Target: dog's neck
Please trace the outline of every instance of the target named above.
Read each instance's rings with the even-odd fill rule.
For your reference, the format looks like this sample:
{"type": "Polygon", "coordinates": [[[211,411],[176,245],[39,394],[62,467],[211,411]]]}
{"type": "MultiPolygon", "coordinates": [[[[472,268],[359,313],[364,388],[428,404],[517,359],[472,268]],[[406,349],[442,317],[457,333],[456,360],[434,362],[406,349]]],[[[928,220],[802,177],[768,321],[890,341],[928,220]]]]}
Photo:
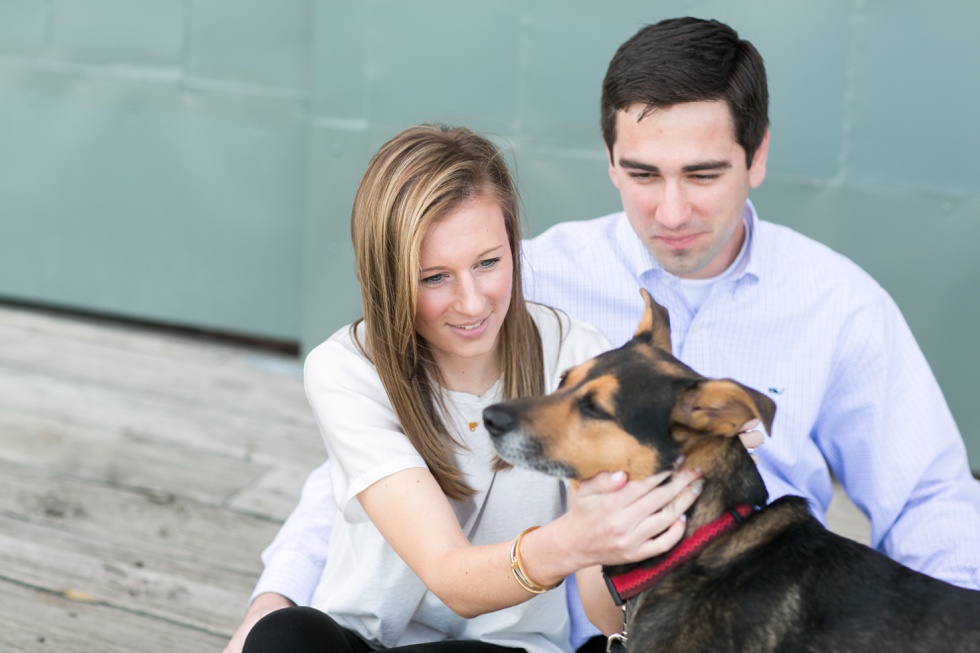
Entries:
{"type": "Polygon", "coordinates": [[[740,505],[762,506],[767,503],[768,495],[764,482],[754,462],[737,438],[713,438],[687,453],[682,467],[698,468],[702,469],[703,492],[687,512],[687,523],[685,538],[690,537],[698,528],[717,519],[722,515],[740,505]]]}
{"type": "Polygon", "coordinates": [[[605,574],[609,577],[627,573],[638,567],[649,569],[655,568],[665,562],[678,547],[682,547],[700,528],[719,520],[726,514],[740,513],[747,506],[765,506],[768,496],[767,490],[754,462],[737,438],[717,438],[705,442],[695,449],[688,452],[682,467],[701,468],[704,485],[702,493],[686,513],[687,521],[684,538],[671,551],[639,563],[603,567],[605,574]]]}

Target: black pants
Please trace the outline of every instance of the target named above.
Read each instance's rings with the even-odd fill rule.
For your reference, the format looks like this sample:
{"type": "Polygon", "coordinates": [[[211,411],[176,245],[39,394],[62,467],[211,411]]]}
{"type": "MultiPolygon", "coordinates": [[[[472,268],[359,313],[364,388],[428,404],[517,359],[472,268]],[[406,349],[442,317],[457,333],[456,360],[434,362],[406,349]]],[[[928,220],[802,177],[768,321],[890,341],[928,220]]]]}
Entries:
{"type": "MultiPolygon", "coordinates": [[[[257,622],[248,635],[243,648],[243,653],[370,653],[374,650],[357,634],[341,626],[325,613],[310,607],[293,607],[275,611],[257,622]]],[[[385,653],[514,653],[522,650],[471,640],[445,640],[386,649],[385,653]]]]}

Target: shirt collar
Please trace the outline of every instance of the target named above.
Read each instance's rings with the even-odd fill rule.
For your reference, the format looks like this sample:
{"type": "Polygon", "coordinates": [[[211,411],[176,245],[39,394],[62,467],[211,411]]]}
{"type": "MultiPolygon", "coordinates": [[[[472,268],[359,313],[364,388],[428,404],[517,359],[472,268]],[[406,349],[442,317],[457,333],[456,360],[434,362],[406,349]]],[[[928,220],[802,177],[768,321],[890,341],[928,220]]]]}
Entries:
{"type": "MultiPolygon", "coordinates": [[[[633,230],[624,211],[616,227],[616,237],[623,247],[624,259],[638,280],[646,275],[672,275],[664,270],[633,230]]],[[[746,228],[746,240],[736,260],[737,264],[736,269],[723,273],[733,281],[737,282],[747,277],[759,279],[757,232],[756,226],[758,219],[756,211],[751,201],[747,199],[743,211],[743,218],[746,228]]]]}

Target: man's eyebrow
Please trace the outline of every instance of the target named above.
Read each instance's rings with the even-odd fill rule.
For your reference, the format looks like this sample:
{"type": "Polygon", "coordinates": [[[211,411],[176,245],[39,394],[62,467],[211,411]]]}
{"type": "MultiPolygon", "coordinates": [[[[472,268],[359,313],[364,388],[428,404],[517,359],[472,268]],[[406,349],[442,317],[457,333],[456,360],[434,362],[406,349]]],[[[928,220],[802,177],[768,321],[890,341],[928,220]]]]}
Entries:
{"type": "MultiPolygon", "coordinates": [[[[686,173],[723,170],[732,168],[730,161],[721,160],[714,160],[690,164],[682,167],[682,173],[686,173]]],[[[619,162],[620,167],[633,170],[648,172],[659,173],[661,169],[657,166],[636,161],[631,159],[621,158],[619,162]]]]}
{"type": "Polygon", "coordinates": [[[715,161],[708,161],[687,165],[682,168],[682,172],[687,173],[695,172],[716,171],[730,169],[732,166],[729,161],[721,160],[715,161]]]}
{"type": "Polygon", "coordinates": [[[648,172],[659,172],[659,167],[624,158],[619,158],[619,167],[648,172]]]}

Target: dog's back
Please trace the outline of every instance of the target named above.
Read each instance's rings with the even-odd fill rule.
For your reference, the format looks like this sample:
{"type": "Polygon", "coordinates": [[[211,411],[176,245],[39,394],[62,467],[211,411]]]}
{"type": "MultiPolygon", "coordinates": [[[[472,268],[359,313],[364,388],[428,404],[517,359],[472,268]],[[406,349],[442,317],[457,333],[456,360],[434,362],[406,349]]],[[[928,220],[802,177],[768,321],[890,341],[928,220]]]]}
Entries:
{"type": "Polygon", "coordinates": [[[867,547],[830,532],[810,514],[804,499],[786,496],[763,509],[735,531],[719,539],[694,560],[676,569],[656,586],[638,597],[631,611],[629,653],[701,651],[905,651],[980,652],[980,593],[955,587],[909,569],[867,547]]]}

